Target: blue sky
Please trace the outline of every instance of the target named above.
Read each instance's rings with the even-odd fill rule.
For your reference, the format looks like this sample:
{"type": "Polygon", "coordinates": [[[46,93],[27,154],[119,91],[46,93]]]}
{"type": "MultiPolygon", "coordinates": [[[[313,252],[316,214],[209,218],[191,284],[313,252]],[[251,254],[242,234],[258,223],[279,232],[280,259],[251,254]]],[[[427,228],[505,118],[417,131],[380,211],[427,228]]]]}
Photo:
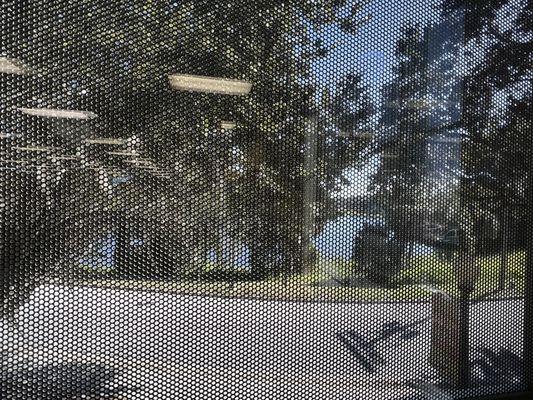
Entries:
{"type": "Polygon", "coordinates": [[[331,51],[329,55],[314,64],[314,73],[318,81],[324,85],[333,86],[346,73],[356,71],[362,74],[364,82],[378,93],[383,85],[392,78],[392,70],[394,63],[394,54],[396,41],[400,37],[401,27],[408,23],[418,23],[422,25],[426,25],[437,20],[439,13],[438,7],[442,0],[372,0],[363,8],[362,15],[372,17],[363,26],[356,35],[348,35],[343,33],[338,26],[331,25],[320,36],[327,45],[335,44],[335,48],[331,51]]]}
{"type": "MultiPolygon", "coordinates": [[[[418,24],[424,26],[437,21],[439,14],[439,6],[442,0],[375,0],[370,2],[363,8],[362,15],[371,17],[356,35],[348,35],[344,33],[335,25],[330,25],[327,30],[318,34],[327,46],[334,45],[334,49],[324,58],[316,62],[313,67],[313,72],[318,83],[329,88],[334,88],[337,82],[346,74],[352,72],[357,72],[361,74],[365,85],[369,88],[369,92],[375,105],[380,106],[382,86],[392,80],[395,61],[394,55],[396,43],[401,34],[401,28],[408,24],[418,24]]],[[[379,157],[373,157],[368,163],[358,168],[351,168],[345,171],[345,176],[352,182],[350,184],[334,195],[343,197],[358,196],[367,194],[367,188],[379,165],[379,157]]]]}

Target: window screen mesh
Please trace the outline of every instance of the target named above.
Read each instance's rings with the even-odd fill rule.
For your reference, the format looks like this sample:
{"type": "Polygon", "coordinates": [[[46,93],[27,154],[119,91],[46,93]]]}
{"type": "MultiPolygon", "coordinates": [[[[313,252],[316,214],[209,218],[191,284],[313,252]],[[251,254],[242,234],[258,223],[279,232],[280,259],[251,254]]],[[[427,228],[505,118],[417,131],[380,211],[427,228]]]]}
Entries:
{"type": "Polygon", "coordinates": [[[456,399],[526,390],[523,325],[530,206],[531,65],[532,5],[523,0],[464,1],[460,0],[271,0],[81,1],[3,0],[0,6],[0,107],[1,319],[0,398],[5,399],[456,399]]]}

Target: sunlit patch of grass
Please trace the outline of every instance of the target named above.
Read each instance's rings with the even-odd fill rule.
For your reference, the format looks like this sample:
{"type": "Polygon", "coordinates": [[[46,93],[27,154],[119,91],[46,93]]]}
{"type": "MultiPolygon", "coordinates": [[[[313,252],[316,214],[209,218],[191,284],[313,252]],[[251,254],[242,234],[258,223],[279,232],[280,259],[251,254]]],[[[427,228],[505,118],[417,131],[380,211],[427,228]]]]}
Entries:
{"type": "Polygon", "coordinates": [[[77,268],[76,268],[68,272],[75,274],[79,272],[84,276],[99,277],[112,277],[116,271],[113,267],[109,266],[99,266],[97,267],[89,265],[85,263],[80,263],[77,268]]]}
{"type": "Polygon", "coordinates": [[[421,284],[427,284],[439,286],[454,281],[453,267],[452,263],[444,260],[440,260],[437,254],[431,254],[429,255],[422,255],[413,257],[408,268],[404,269],[399,276],[399,281],[404,281],[421,284]]]}
{"type": "MultiPolygon", "coordinates": [[[[436,254],[413,257],[410,268],[404,270],[400,275],[400,280],[404,279],[413,283],[426,284],[445,291],[451,294],[457,294],[456,275],[453,261],[441,260],[436,254]]],[[[476,262],[480,268],[480,274],[477,282],[474,296],[497,290],[500,271],[501,260],[499,255],[490,255],[477,258],[476,262]]],[[[521,294],[524,287],[524,282],[526,255],[524,251],[517,251],[509,255],[508,261],[506,285],[506,289],[510,290],[515,294],[521,294]]]]}
{"type": "MultiPolygon", "coordinates": [[[[439,259],[436,254],[415,256],[411,261],[410,267],[402,271],[396,280],[397,285],[391,288],[386,288],[375,285],[361,285],[343,286],[339,285],[323,286],[317,285],[318,282],[331,282],[334,277],[339,281],[355,276],[363,277],[357,270],[356,263],[341,259],[330,260],[324,259],[318,261],[313,269],[306,274],[280,275],[260,280],[246,279],[247,271],[235,271],[230,275],[218,276],[219,268],[215,265],[209,265],[204,270],[211,279],[201,279],[158,281],[142,280],[114,280],[112,274],[101,276],[92,275],[79,283],[93,286],[134,290],[152,290],[180,294],[216,296],[269,300],[354,302],[409,301],[429,300],[432,293],[423,286],[429,286],[457,296],[457,290],[453,262],[439,259]]],[[[478,258],[476,262],[480,265],[481,271],[474,297],[495,291],[497,288],[500,264],[500,259],[497,255],[478,258]]],[[[514,296],[523,294],[526,254],[522,251],[510,253],[508,263],[508,282],[514,282],[514,289],[503,292],[501,296],[514,296]]]]}
{"type": "Polygon", "coordinates": [[[527,255],[525,251],[520,251],[511,254],[509,258],[508,265],[508,276],[509,280],[523,286],[525,279],[525,271],[526,267],[527,255]]]}

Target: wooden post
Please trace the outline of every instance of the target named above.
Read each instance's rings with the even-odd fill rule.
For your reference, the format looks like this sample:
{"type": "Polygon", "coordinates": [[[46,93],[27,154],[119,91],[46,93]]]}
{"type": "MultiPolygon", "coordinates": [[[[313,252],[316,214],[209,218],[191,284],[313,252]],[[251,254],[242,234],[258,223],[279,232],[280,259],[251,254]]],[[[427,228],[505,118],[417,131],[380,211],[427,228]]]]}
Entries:
{"type": "Polygon", "coordinates": [[[472,251],[467,248],[462,250],[456,263],[457,286],[459,290],[459,329],[458,333],[459,349],[459,355],[457,361],[459,369],[459,379],[457,383],[457,387],[464,389],[469,387],[471,378],[470,351],[470,337],[469,333],[470,323],[470,299],[481,271],[480,265],[476,261],[472,251]]]}
{"type": "Polygon", "coordinates": [[[469,336],[470,304],[470,298],[480,273],[480,269],[471,252],[464,250],[455,261],[457,284],[460,294],[458,298],[441,293],[434,293],[432,297],[432,329],[430,359],[430,363],[437,371],[445,384],[458,388],[469,388],[471,376],[469,336]]]}
{"type": "Polygon", "coordinates": [[[460,365],[458,362],[460,352],[459,343],[459,302],[457,298],[454,298],[443,293],[432,293],[431,345],[430,356],[430,363],[437,371],[443,381],[450,386],[457,386],[459,382],[460,370],[460,365]]]}

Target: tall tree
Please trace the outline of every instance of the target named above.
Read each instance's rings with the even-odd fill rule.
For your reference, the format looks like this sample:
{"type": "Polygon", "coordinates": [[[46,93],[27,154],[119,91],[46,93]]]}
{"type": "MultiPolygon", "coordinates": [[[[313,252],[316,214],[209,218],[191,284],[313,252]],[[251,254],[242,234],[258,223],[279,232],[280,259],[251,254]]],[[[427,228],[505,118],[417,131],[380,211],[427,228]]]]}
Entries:
{"type": "MultiPolygon", "coordinates": [[[[327,24],[338,24],[344,32],[353,33],[359,25],[360,6],[354,2],[333,0],[311,1],[203,1],[156,2],[140,0],[121,4],[96,0],[49,2],[37,1],[3,2],[0,17],[8,23],[2,33],[1,52],[30,65],[35,74],[23,78],[3,76],[2,129],[20,134],[20,144],[32,139],[39,144],[56,146],[66,153],[71,152],[83,158],[81,169],[98,168],[110,174],[126,175],[131,181],[104,197],[105,202],[91,200],[97,191],[79,181],[60,180],[65,196],[87,198],[87,203],[80,202],[75,238],[83,236],[86,228],[93,225],[119,233],[121,243],[126,245],[132,233],[141,232],[149,239],[158,270],[176,270],[171,265],[201,265],[222,226],[239,225],[240,238],[250,249],[253,269],[261,276],[271,268],[272,253],[281,252],[284,267],[301,270],[300,250],[302,231],[305,140],[308,118],[315,111],[314,84],[309,72],[312,61],[326,54],[323,44],[313,39],[311,32],[327,24]],[[253,82],[252,94],[245,98],[173,91],[167,80],[170,73],[179,73],[244,79],[253,82]],[[170,179],[169,184],[145,170],[125,165],[122,156],[112,155],[102,147],[95,149],[83,141],[95,135],[128,139],[127,152],[135,151],[152,160],[159,171],[164,171],[170,179]],[[71,123],[39,120],[13,111],[16,106],[62,108],[92,111],[99,117],[89,123],[71,123]],[[233,134],[219,130],[220,120],[233,119],[239,125],[233,134]],[[212,212],[220,203],[220,185],[226,185],[224,202],[231,213],[212,212]],[[92,220],[90,211],[96,207],[105,212],[105,223],[92,220]],[[352,3],[348,13],[343,11],[352,3]]],[[[10,215],[24,215],[39,225],[63,220],[67,209],[47,203],[47,213],[41,213],[38,205],[7,209],[3,227],[10,215]]],[[[5,262],[8,277],[27,276],[37,268],[34,262],[5,262]]],[[[15,178],[23,193],[32,193],[34,187],[12,176],[5,176],[3,183],[9,187],[15,178]]],[[[40,248],[24,247],[11,257],[22,261],[21,253],[32,251],[38,259],[40,248]]],[[[121,263],[135,262],[123,248],[117,253],[121,263]]],[[[50,253],[50,266],[61,251],[50,253]]],[[[63,196],[50,189],[48,193],[54,198],[63,196]]],[[[16,281],[10,278],[4,288],[12,286],[16,281]]],[[[2,292],[2,300],[10,296],[7,289],[2,292]]],[[[54,222],[54,229],[62,230],[62,225],[54,222]]],[[[33,237],[30,229],[23,234],[33,237]]]]}
{"type": "MultiPolygon", "coordinates": [[[[523,161],[531,157],[531,147],[528,141],[528,130],[531,126],[532,103],[531,62],[530,50],[533,30],[531,5],[524,1],[498,0],[483,2],[448,0],[443,3],[443,15],[448,16],[459,13],[464,15],[463,70],[463,107],[461,125],[468,141],[463,147],[463,159],[462,198],[477,211],[474,217],[476,252],[488,251],[493,229],[486,229],[488,220],[492,219],[497,221],[496,227],[503,228],[507,213],[498,211],[525,202],[526,184],[529,166],[523,161]]],[[[514,208],[510,215],[512,220],[524,220],[524,208],[514,208]]]]}
{"type": "Polygon", "coordinates": [[[420,26],[405,26],[397,44],[396,55],[398,60],[395,77],[386,88],[384,101],[385,105],[382,120],[386,133],[386,143],[379,148],[382,153],[382,162],[375,180],[377,191],[376,197],[385,214],[386,223],[394,232],[397,239],[403,244],[404,264],[408,262],[421,220],[423,213],[423,207],[420,201],[420,190],[426,163],[426,140],[429,135],[428,128],[428,120],[431,109],[427,105],[429,101],[427,36],[420,26]]]}

